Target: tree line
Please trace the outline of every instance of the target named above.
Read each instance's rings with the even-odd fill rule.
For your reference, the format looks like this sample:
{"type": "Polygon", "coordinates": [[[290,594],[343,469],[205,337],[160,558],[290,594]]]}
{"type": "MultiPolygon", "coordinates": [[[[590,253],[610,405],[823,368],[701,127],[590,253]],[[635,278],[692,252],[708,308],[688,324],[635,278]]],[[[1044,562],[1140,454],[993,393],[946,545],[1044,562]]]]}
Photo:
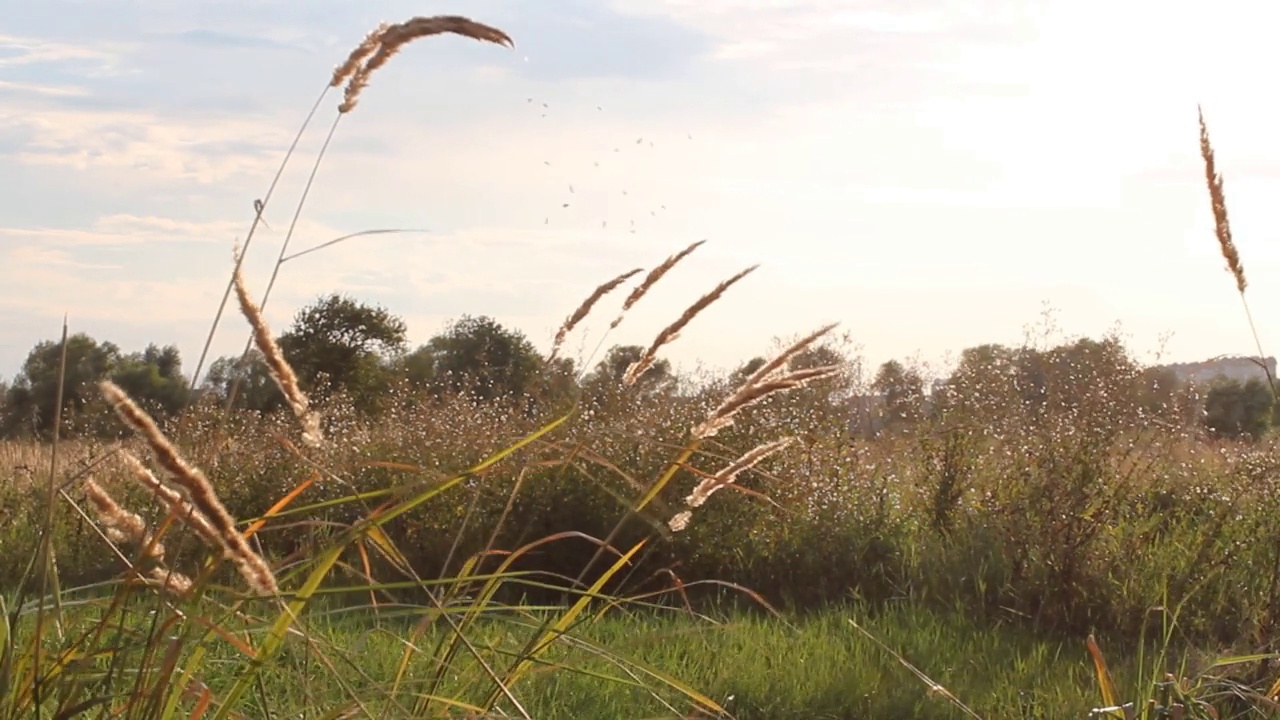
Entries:
{"type": "MultiPolygon", "coordinates": [[[[397,387],[429,393],[467,393],[479,402],[510,400],[560,402],[580,396],[600,397],[617,390],[629,365],[643,354],[642,346],[614,345],[591,371],[583,374],[571,358],[545,358],[523,334],[485,316],[462,316],[420,347],[409,349],[405,322],[385,309],[331,293],[302,308],[277,340],[305,390],[319,400],[340,392],[361,412],[375,412],[397,387]]],[[[1031,411],[1079,411],[1085,400],[1109,393],[1109,403],[1125,396],[1164,420],[1197,425],[1219,437],[1260,439],[1280,420],[1271,387],[1263,380],[1219,380],[1200,392],[1184,386],[1170,368],[1138,368],[1118,341],[1085,339],[1048,350],[989,344],[966,349],[950,376],[928,386],[922,374],[893,359],[879,366],[866,391],[848,398],[854,431],[872,435],[909,428],[925,419],[990,411],[1012,401],[1031,411]],[[860,426],[858,411],[867,415],[860,426]]],[[[193,402],[215,402],[244,410],[272,412],[285,403],[257,353],[216,358],[196,388],[185,378],[178,348],[151,344],[140,352],[124,353],[116,344],[80,333],[67,338],[61,429],[65,436],[111,435],[116,431],[94,385],[103,378],[114,381],[159,419],[172,418],[193,402]]],[[[61,341],[45,340],[34,346],[11,384],[0,383],[0,438],[48,438],[53,429],[62,355],[61,341]]],[[[680,384],[668,361],[659,360],[637,381],[637,392],[676,392],[680,384]]],[[[819,346],[795,361],[800,365],[840,364],[846,360],[832,349],[819,346]]],[[[745,378],[765,362],[753,357],[728,378],[745,378]]]]}

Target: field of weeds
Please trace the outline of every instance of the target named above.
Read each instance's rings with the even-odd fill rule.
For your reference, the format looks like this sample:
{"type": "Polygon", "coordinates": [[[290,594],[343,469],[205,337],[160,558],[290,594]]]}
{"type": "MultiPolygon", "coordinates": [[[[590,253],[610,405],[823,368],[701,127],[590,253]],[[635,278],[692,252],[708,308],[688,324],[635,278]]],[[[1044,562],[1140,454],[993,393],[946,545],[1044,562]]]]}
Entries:
{"type": "MultiPolygon", "coordinates": [[[[239,271],[253,232],[237,252],[227,292],[252,330],[252,347],[284,401],[280,412],[262,413],[203,399],[172,419],[158,420],[112,381],[92,387],[121,439],[63,441],[56,417],[52,442],[0,444],[1,717],[438,717],[1083,718],[1094,708],[1109,717],[1259,717],[1275,708],[1274,640],[1280,618],[1280,455],[1271,443],[1222,440],[1203,432],[1194,395],[1166,391],[1113,339],[973,352],[944,388],[868,433],[850,422],[850,406],[868,390],[856,359],[841,353],[830,324],[783,341],[752,368],[658,393],[638,382],[702,310],[729,297],[753,266],[711,287],[652,341],[607,391],[561,403],[542,397],[496,400],[396,386],[375,414],[340,395],[312,399],[261,314],[271,286],[257,299],[239,271]]],[[[330,89],[344,88],[336,120],[348,116],[376,71],[409,41],[446,32],[507,46],[502,31],[456,16],[379,26],[334,73],[330,89]]],[[[605,282],[568,317],[556,348],[606,293],[639,276],[623,307],[628,313],[697,243],[654,265],[605,282]]],[[[1205,130],[1202,147],[1221,249],[1243,298],[1247,287],[1205,130]]]]}

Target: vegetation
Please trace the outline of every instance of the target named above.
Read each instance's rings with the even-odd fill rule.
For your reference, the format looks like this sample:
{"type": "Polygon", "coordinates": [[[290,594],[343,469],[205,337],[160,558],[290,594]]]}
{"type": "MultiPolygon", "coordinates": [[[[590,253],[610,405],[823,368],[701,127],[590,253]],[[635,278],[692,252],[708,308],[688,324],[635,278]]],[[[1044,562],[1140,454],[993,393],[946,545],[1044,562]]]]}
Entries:
{"type": "MultiPolygon", "coordinates": [[[[700,312],[752,272],[739,272],[698,298],[648,346],[615,346],[596,359],[548,356],[491,317],[464,317],[417,349],[406,347],[407,327],[393,312],[338,295],[322,295],[278,335],[270,331],[240,272],[238,252],[229,286],[253,332],[253,349],[212,362],[199,385],[187,383],[177,349],[153,345],[136,354],[81,334],[38,343],[4,394],[0,451],[0,612],[0,717],[619,717],[1083,717],[1099,703],[1114,717],[1254,717],[1275,708],[1274,640],[1280,621],[1280,454],[1268,435],[1275,394],[1262,382],[1185,385],[1165,369],[1141,367],[1116,337],[968,348],[951,374],[932,383],[922,369],[891,360],[867,378],[824,326],[722,376],[681,377],[658,355],[700,312]]],[[[372,72],[411,39],[447,32],[507,45],[502,31],[453,16],[379,26],[334,73],[331,88],[346,85],[338,119],[352,111],[372,72]]],[[[1246,286],[1205,132],[1201,137],[1220,243],[1242,296],[1246,286]]],[[[614,328],[666,272],[701,245],[697,242],[652,268],[627,295],[614,328]]],[[[633,270],[599,287],[564,324],[569,332],[602,297],[639,273],[633,270]]]]}

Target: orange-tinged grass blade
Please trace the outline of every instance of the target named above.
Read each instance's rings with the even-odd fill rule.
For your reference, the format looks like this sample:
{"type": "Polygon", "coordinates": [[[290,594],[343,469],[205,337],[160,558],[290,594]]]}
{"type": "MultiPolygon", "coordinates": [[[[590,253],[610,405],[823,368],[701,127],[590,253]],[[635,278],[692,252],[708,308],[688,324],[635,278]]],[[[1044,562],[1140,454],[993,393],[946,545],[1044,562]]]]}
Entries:
{"type": "Polygon", "coordinates": [[[256,653],[253,648],[245,642],[211,620],[201,615],[192,615],[191,618],[196,622],[206,628],[232,646],[247,658],[252,659],[256,657],[256,653]]]}
{"type": "Polygon", "coordinates": [[[416,496],[404,499],[395,506],[383,512],[376,512],[350,529],[318,558],[313,569],[302,586],[273,623],[259,648],[258,662],[251,663],[238,677],[227,693],[214,720],[224,720],[255,680],[262,666],[273,658],[282,645],[290,626],[301,613],[348,546],[357,539],[365,536],[370,527],[379,527],[417,507],[514,453],[556,428],[572,416],[570,412],[535,431],[518,442],[492,455],[467,471],[445,482],[432,486],[416,496]]]}
{"type": "Polygon", "coordinates": [[[253,522],[243,533],[246,538],[250,537],[264,526],[269,519],[273,517],[286,507],[319,478],[318,472],[300,483],[288,493],[271,506],[261,517],[253,522]]]}
{"type": "Polygon", "coordinates": [[[1086,641],[1087,647],[1093,662],[1104,707],[1115,707],[1119,705],[1116,692],[1104,657],[1093,635],[1089,634],[1086,641]]]}
{"type": "Polygon", "coordinates": [[[188,720],[198,720],[205,715],[212,701],[212,694],[208,686],[201,689],[200,694],[192,710],[188,715],[188,720]]]}
{"type": "Polygon", "coordinates": [[[1280,677],[1279,675],[1275,681],[1268,690],[1266,697],[1273,700],[1278,698],[1280,695],[1280,677]]]}

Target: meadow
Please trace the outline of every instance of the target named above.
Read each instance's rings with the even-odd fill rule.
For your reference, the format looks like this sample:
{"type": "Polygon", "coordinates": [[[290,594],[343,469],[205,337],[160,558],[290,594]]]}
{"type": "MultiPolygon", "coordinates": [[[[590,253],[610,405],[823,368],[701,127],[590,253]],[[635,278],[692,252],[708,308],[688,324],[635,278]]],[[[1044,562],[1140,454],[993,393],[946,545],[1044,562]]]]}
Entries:
{"type": "MultiPolygon", "coordinates": [[[[1205,431],[1202,395],[1138,364],[1119,340],[1042,338],[1021,348],[972,348],[946,383],[924,396],[908,383],[880,389],[888,408],[872,431],[851,420],[851,407],[874,390],[859,362],[836,341],[835,326],[804,329],[736,372],[651,386],[643,379],[682,330],[750,273],[750,268],[713,286],[605,387],[497,398],[394,384],[372,409],[341,392],[314,394],[298,377],[238,269],[253,233],[239,250],[227,289],[252,331],[254,349],[282,402],[274,413],[236,408],[228,398],[201,396],[174,417],[157,419],[112,381],[92,384],[98,402],[79,411],[109,433],[62,438],[63,417],[54,418],[52,437],[0,443],[1,717],[394,717],[1085,718],[1096,708],[1106,717],[1266,717],[1275,713],[1275,640],[1280,614],[1280,456],[1270,439],[1228,439],[1205,431]]],[[[446,32],[509,45],[503,32],[459,17],[417,19],[376,29],[334,73],[330,89],[345,87],[338,118],[352,112],[372,73],[410,41],[446,32]]],[[[1243,298],[1247,287],[1205,131],[1201,142],[1220,246],[1243,298]]],[[[627,314],[697,243],[643,274],[622,307],[627,314]]],[[[565,322],[567,334],[633,273],[602,284],[565,322]]]]}

